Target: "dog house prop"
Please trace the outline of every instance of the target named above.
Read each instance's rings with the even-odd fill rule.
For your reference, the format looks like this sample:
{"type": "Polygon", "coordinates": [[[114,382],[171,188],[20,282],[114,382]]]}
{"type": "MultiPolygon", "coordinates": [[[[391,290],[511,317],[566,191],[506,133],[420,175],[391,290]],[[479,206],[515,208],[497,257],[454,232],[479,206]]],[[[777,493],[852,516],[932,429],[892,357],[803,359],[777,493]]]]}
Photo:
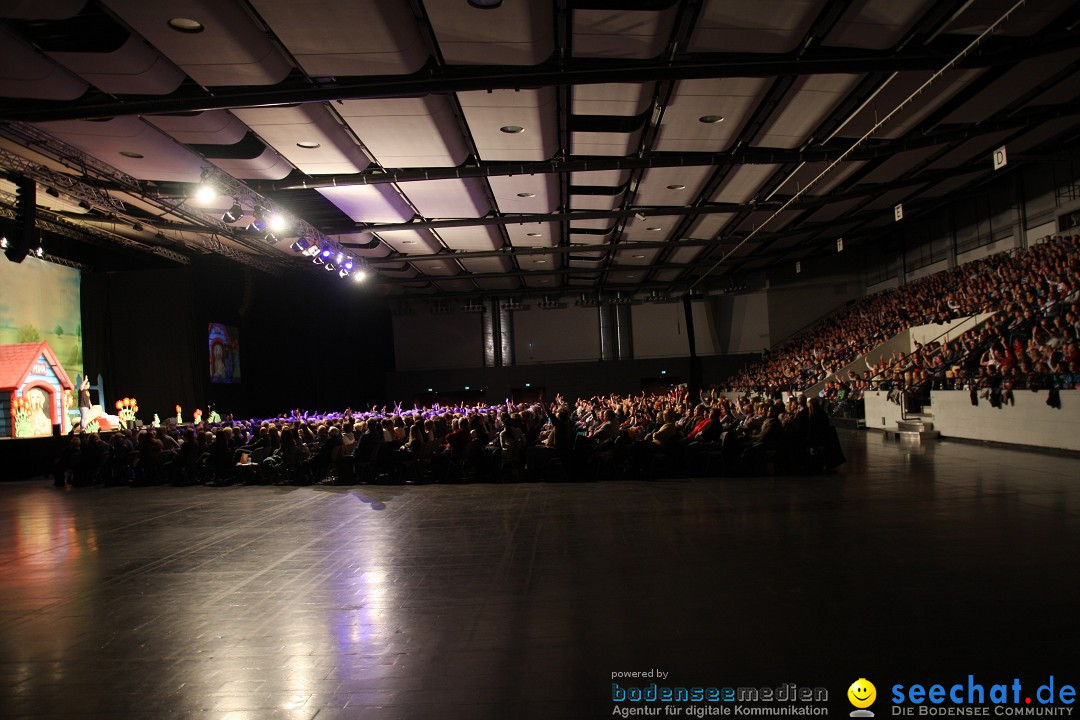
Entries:
{"type": "Polygon", "coordinates": [[[50,436],[54,433],[53,425],[59,425],[61,434],[71,431],[68,409],[76,404],[74,386],[47,342],[43,342],[0,345],[0,437],[19,438],[50,436]]]}

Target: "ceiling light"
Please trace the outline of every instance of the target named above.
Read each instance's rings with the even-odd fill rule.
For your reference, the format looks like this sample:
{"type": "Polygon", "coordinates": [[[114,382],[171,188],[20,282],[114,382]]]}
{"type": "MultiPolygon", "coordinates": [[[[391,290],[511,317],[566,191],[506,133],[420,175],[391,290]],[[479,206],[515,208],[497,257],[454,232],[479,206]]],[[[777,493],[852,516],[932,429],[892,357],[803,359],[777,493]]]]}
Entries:
{"type": "Polygon", "coordinates": [[[313,141],[300,141],[295,144],[299,147],[305,149],[316,149],[320,147],[320,143],[313,141]]]}
{"type": "Polygon", "coordinates": [[[315,245],[309,237],[301,236],[290,246],[292,251],[305,254],[312,254],[308,251],[315,249],[315,245]]]}
{"type": "Polygon", "coordinates": [[[417,241],[413,240],[403,240],[402,239],[401,244],[406,245],[416,244],[417,241]]]}
{"type": "Polygon", "coordinates": [[[664,228],[660,227],[647,227],[646,230],[652,232],[658,232],[662,230],[664,228]]]}
{"type": "Polygon", "coordinates": [[[363,282],[367,276],[366,271],[360,270],[353,274],[354,280],[357,282],[363,282]]]}
{"type": "Polygon", "coordinates": [[[724,120],[724,117],[719,115],[706,115],[699,118],[699,122],[707,124],[713,124],[721,122],[724,120]]]}
{"type": "Polygon", "coordinates": [[[119,154],[125,157],[133,159],[141,159],[145,156],[136,152],[130,151],[119,151],[119,154]]]}
{"type": "Polygon", "coordinates": [[[530,232],[525,234],[529,237],[542,237],[542,233],[536,232],[530,232]]]}
{"type": "Polygon", "coordinates": [[[344,267],[345,269],[350,271],[353,269],[354,265],[353,260],[349,259],[345,262],[344,267]]]}
{"type": "Polygon", "coordinates": [[[474,8],[486,10],[495,9],[501,6],[503,0],[467,0],[469,5],[474,8]]]}
{"type": "Polygon", "coordinates": [[[538,281],[543,284],[550,283],[550,280],[546,279],[542,279],[538,281]]]}
{"type": "Polygon", "coordinates": [[[536,197],[536,193],[526,192],[517,193],[517,196],[523,198],[531,198],[536,197]]]}
{"type": "Polygon", "coordinates": [[[686,186],[682,184],[669,184],[671,185],[667,185],[667,189],[672,190],[681,190],[686,188],[686,186]]]}
{"type": "Polygon", "coordinates": [[[546,264],[547,260],[542,259],[532,260],[536,264],[546,264]]]}
{"type": "Polygon", "coordinates": [[[234,223],[240,220],[243,216],[243,210],[238,201],[234,199],[234,203],[232,205],[222,216],[222,221],[226,223],[234,223]]]}
{"type": "Polygon", "coordinates": [[[44,252],[42,247],[38,246],[34,251],[34,254],[39,258],[43,258],[44,256],[44,252]]]}
{"type": "Polygon", "coordinates": [[[634,259],[644,259],[646,256],[642,254],[637,254],[630,256],[634,259]]]}
{"type": "Polygon", "coordinates": [[[501,126],[500,131],[509,134],[518,134],[523,132],[524,128],[520,126],[514,125],[501,126]]]}
{"type": "Polygon", "coordinates": [[[213,202],[217,196],[216,190],[211,186],[207,184],[201,184],[196,191],[195,198],[198,203],[205,205],[213,202]]]}
{"type": "Polygon", "coordinates": [[[180,17],[175,17],[167,21],[168,26],[172,29],[184,33],[193,34],[202,32],[205,28],[200,22],[192,19],[180,17]]]}
{"type": "Polygon", "coordinates": [[[340,252],[338,252],[335,258],[335,263],[339,264],[340,265],[342,264],[345,258],[344,259],[344,254],[340,252]]]}

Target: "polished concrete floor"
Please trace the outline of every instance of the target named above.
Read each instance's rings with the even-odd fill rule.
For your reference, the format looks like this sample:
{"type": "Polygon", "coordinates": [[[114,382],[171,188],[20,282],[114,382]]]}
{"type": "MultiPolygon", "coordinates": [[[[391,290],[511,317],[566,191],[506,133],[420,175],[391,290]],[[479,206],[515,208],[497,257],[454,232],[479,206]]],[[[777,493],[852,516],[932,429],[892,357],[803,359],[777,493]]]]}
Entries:
{"type": "Polygon", "coordinates": [[[894,682],[944,682],[976,676],[1042,682],[1049,674],[1077,681],[1080,512],[1080,459],[940,441],[932,447],[903,446],[871,432],[842,434],[849,461],[836,475],[811,478],[719,479],[549,484],[318,488],[231,487],[54,490],[41,480],[0,484],[0,718],[518,718],[611,717],[611,673],[662,669],[669,685],[776,685],[786,682],[829,688],[833,716],[847,713],[842,694],[855,678],[871,678],[882,694],[894,682]]]}

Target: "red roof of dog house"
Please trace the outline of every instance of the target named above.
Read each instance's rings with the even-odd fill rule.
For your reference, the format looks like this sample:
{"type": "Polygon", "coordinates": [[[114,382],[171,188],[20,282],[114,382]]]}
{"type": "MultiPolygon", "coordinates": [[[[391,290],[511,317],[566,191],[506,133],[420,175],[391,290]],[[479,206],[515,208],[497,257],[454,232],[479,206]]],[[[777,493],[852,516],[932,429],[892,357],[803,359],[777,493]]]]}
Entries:
{"type": "Polygon", "coordinates": [[[17,389],[31,372],[33,366],[43,355],[64,388],[69,389],[75,389],[68,376],[52,351],[47,342],[42,342],[0,345],[0,391],[11,391],[17,389]]]}

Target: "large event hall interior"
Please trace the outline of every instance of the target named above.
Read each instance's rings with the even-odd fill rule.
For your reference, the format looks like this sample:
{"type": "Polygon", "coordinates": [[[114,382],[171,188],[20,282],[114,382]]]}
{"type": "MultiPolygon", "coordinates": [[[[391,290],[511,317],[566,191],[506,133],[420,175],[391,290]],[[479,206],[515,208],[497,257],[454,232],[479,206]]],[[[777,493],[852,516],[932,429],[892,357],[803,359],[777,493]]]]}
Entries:
{"type": "Polygon", "coordinates": [[[752,715],[1071,715],[1075,696],[1080,470],[1080,2],[1057,0],[7,0],[0,3],[0,651],[0,718],[572,718],[752,715]]]}

